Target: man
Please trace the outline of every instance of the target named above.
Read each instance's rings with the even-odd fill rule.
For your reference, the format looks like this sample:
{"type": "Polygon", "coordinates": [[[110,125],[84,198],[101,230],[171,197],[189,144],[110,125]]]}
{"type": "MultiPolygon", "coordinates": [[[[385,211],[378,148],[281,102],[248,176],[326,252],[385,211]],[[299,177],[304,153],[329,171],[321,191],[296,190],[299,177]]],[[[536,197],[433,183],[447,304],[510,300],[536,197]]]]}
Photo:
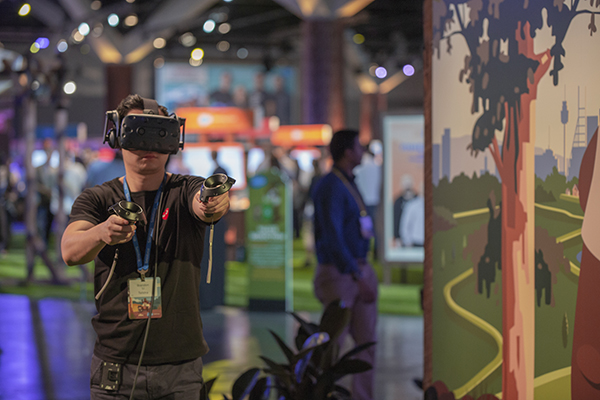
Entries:
{"type": "MultiPolygon", "coordinates": [[[[202,386],[202,356],[209,351],[203,336],[199,302],[200,268],[206,226],[221,218],[229,209],[228,193],[211,198],[207,203],[199,202],[199,196],[203,178],[167,173],[165,168],[169,155],[145,150],[122,149],[126,175],[85,190],[73,204],[69,224],[64,233],[61,245],[63,258],[69,266],[95,261],[95,285],[97,314],[91,321],[97,335],[91,366],[91,400],[138,398],[167,398],[177,400],[198,399],[202,386]],[[138,203],[144,211],[146,221],[131,224],[125,219],[109,213],[108,208],[125,199],[138,203]],[[151,320],[138,308],[148,302],[154,305],[151,320]],[[114,262],[114,274],[109,272],[114,262]]],[[[139,95],[130,95],[121,102],[117,109],[120,122],[127,114],[143,114],[145,101],[139,95]]],[[[166,108],[159,107],[161,115],[168,116],[166,108]]]]}
{"type": "Polygon", "coordinates": [[[215,91],[210,94],[210,105],[214,107],[227,107],[233,105],[233,98],[231,93],[232,75],[228,72],[223,72],[221,76],[219,88],[215,91]]]}
{"type": "MultiPolygon", "coordinates": [[[[366,260],[372,233],[372,222],[367,215],[365,207],[354,181],[353,169],[360,164],[364,150],[358,139],[358,132],[353,130],[340,130],[333,135],[330,145],[330,151],[334,164],[331,172],[321,178],[314,189],[312,196],[315,210],[314,218],[315,245],[318,264],[315,274],[314,285],[315,294],[325,307],[334,300],[341,299],[347,308],[351,309],[351,317],[348,330],[357,345],[376,341],[377,305],[377,278],[372,267],[366,260]]],[[[354,400],[373,400],[373,370],[353,376],[352,389],[354,400]]],[[[376,347],[372,346],[357,355],[374,367],[376,347]]],[[[342,346],[347,331],[338,340],[342,346]]]]}

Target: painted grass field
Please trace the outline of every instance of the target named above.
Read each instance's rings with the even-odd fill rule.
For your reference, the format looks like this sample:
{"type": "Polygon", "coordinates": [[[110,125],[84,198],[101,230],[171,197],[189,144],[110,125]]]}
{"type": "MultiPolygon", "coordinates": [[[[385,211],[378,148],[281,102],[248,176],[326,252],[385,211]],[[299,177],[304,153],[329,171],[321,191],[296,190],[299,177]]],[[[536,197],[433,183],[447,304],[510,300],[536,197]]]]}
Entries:
{"type": "MultiPolygon", "coordinates": [[[[477,293],[476,273],[472,273],[473,263],[469,258],[463,259],[463,249],[470,234],[488,224],[488,213],[471,213],[466,217],[457,219],[458,225],[452,229],[435,233],[433,250],[434,284],[433,338],[434,380],[442,380],[459,398],[466,394],[472,394],[475,398],[484,393],[500,394],[501,389],[501,369],[502,293],[501,270],[496,270],[496,281],[492,284],[490,296],[477,293]],[[441,358],[445,362],[435,362],[441,358]]],[[[572,333],[578,278],[569,268],[560,268],[553,286],[554,304],[536,306],[535,381],[535,399],[562,400],[570,397],[569,367],[571,363],[572,333]],[[563,326],[565,317],[567,328],[563,326]]],[[[550,204],[536,205],[536,227],[546,229],[550,236],[561,239],[565,256],[576,267],[580,266],[577,256],[582,247],[581,237],[576,231],[581,228],[581,210],[578,205],[562,199],[550,204]]]]}

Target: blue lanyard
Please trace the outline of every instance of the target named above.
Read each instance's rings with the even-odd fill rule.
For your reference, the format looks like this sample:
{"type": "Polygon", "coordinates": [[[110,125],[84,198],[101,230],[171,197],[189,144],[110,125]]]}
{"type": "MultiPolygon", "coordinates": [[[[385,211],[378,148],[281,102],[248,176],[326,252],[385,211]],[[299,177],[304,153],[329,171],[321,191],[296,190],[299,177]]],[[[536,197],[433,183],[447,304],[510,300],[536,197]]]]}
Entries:
{"type": "MultiPolygon", "coordinates": [[[[133,236],[133,243],[136,255],[137,267],[138,272],[144,276],[149,268],[149,262],[152,244],[152,240],[154,229],[155,218],[157,211],[163,187],[167,177],[166,172],[155,197],[148,227],[146,245],[144,259],[142,265],[141,253],[138,240],[136,235],[133,236]]],[[[131,195],[125,176],[123,180],[123,184],[126,200],[131,202],[131,195]]]]}

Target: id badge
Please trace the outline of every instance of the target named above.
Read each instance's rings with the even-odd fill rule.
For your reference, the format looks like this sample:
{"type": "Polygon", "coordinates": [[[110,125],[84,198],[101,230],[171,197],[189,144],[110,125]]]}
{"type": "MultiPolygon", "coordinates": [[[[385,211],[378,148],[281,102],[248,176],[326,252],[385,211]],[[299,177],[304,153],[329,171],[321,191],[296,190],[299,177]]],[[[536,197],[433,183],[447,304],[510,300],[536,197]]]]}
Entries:
{"type": "MultiPolygon", "coordinates": [[[[128,314],[130,319],[147,319],[149,315],[151,302],[152,302],[152,285],[154,277],[146,277],[143,282],[140,278],[128,280],[128,314]]],[[[160,277],[156,277],[155,293],[152,314],[152,318],[158,318],[162,317],[161,295],[161,290],[160,277]]]]}
{"type": "Polygon", "coordinates": [[[361,234],[364,239],[369,239],[373,237],[374,236],[373,227],[373,222],[370,216],[366,215],[368,216],[363,216],[359,218],[361,230],[361,234]]]}

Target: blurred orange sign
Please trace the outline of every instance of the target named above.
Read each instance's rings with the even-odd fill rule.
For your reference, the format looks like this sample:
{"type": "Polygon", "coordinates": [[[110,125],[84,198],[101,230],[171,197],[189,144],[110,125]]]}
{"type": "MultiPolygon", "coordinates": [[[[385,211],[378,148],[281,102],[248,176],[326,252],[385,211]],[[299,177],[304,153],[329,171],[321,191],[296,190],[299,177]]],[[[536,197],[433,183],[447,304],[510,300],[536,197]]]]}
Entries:
{"type": "Polygon", "coordinates": [[[185,107],[176,109],[175,113],[180,117],[186,118],[185,128],[187,133],[236,133],[249,130],[253,128],[253,115],[251,110],[233,107],[185,107]]]}
{"type": "Polygon", "coordinates": [[[329,144],[332,136],[332,129],[330,125],[324,124],[316,124],[314,125],[282,125],[272,134],[271,139],[272,144],[278,146],[286,147],[302,145],[309,146],[325,146],[329,144]]]}

